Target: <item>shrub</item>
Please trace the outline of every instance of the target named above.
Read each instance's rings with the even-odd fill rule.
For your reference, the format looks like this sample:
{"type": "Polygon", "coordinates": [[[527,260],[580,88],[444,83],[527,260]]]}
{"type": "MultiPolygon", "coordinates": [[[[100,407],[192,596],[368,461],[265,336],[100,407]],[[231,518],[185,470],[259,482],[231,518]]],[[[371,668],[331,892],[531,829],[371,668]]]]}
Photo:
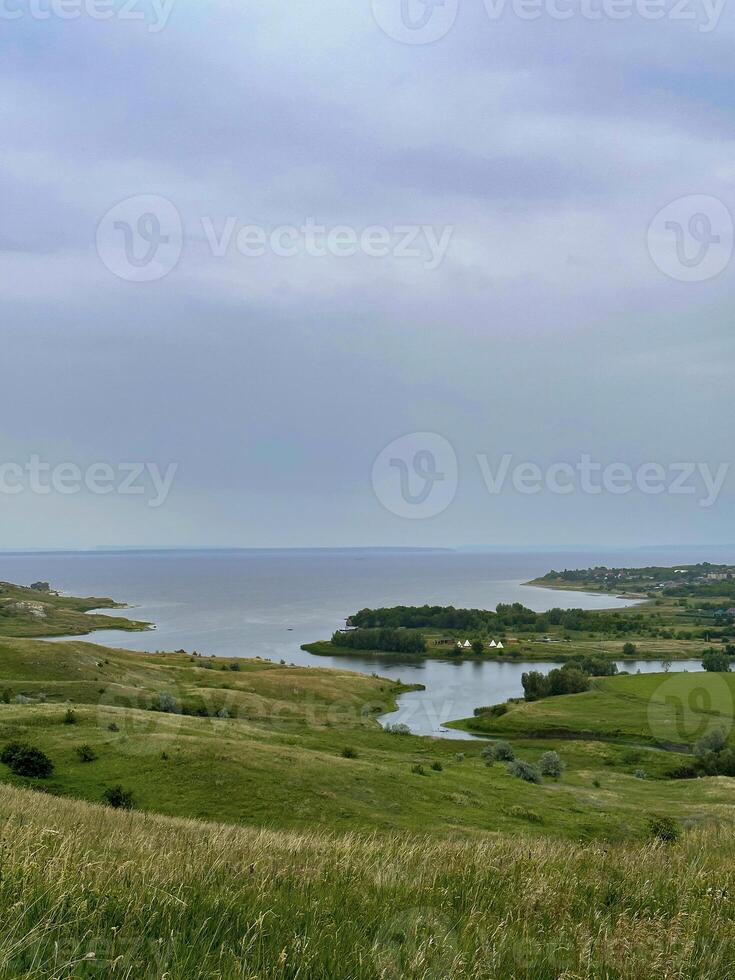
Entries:
{"type": "Polygon", "coordinates": [[[507,765],[507,772],[511,775],[527,782],[536,784],[541,783],[541,776],[537,769],[532,765],[526,762],[519,760],[514,760],[507,765]]]}
{"type": "MultiPolygon", "coordinates": [[[[217,713],[217,717],[222,719],[226,719],[230,718],[230,713],[226,707],[222,707],[217,713]]],[[[203,716],[207,715],[206,708],[203,711],[203,716]]]]}
{"type": "Polygon", "coordinates": [[[86,763],[94,761],[97,757],[97,754],[89,744],[86,743],[77,747],[76,750],[77,755],[81,761],[86,763]]]}
{"type": "Polygon", "coordinates": [[[103,801],[112,808],[129,810],[133,808],[133,795],[131,791],[124,789],[120,784],[104,789],[102,796],[103,801]]]}
{"type": "Polygon", "coordinates": [[[456,753],[455,758],[455,760],[459,763],[460,763],[464,762],[465,758],[465,757],[464,753],[459,752],[461,753],[456,753]]]}
{"type": "Polygon", "coordinates": [[[525,820],[534,823],[543,823],[543,817],[537,812],[525,807],[517,805],[514,805],[507,810],[508,815],[518,819],[525,820]]]}
{"type": "Polygon", "coordinates": [[[560,777],[565,766],[562,760],[556,751],[547,751],[542,754],[539,761],[539,769],[542,775],[556,778],[560,777]]]}
{"type": "Polygon", "coordinates": [[[401,723],[387,724],[385,730],[391,734],[399,736],[411,735],[410,727],[405,724],[401,723]]]}
{"type": "Polygon", "coordinates": [[[344,758],[349,759],[353,759],[357,758],[358,754],[354,748],[350,747],[345,747],[342,749],[341,756],[344,758]]]}
{"type": "Polygon", "coordinates": [[[3,703],[7,704],[11,703],[12,697],[12,693],[8,688],[4,688],[2,692],[1,698],[3,703]]]}
{"type": "Polygon", "coordinates": [[[473,712],[475,716],[488,715],[492,717],[498,717],[504,715],[508,710],[507,705],[503,703],[475,708],[473,712]]]}
{"type": "Polygon", "coordinates": [[[724,653],[718,652],[713,649],[709,649],[703,652],[702,662],[702,666],[705,671],[712,672],[730,672],[730,662],[728,656],[724,653]]]}
{"type": "Polygon", "coordinates": [[[634,777],[638,779],[644,780],[648,777],[645,771],[639,768],[634,771],[634,777]]]}
{"type": "Polygon", "coordinates": [[[673,843],[680,837],[681,829],[677,821],[673,818],[669,816],[654,816],[648,819],[648,828],[651,837],[666,843],[673,843]]]}
{"type": "Polygon", "coordinates": [[[695,755],[700,758],[711,752],[718,753],[724,749],[726,742],[726,734],[723,728],[717,728],[706,734],[696,742],[693,750],[695,755]]]}
{"type": "Polygon", "coordinates": [[[508,742],[500,740],[489,745],[482,751],[481,755],[488,765],[498,761],[513,761],[515,758],[515,754],[511,745],[508,742]]]}
{"type": "Polygon", "coordinates": [[[11,742],[6,744],[0,753],[0,762],[6,765],[9,765],[17,753],[25,748],[25,744],[18,742],[11,742]]]}
{"type": "Polygon", "coordinates": [[[592,785],[596,788],[600,788],[601,784],[599,779],[595,777],[592,781],[592,785]]]}
{"type": "Polygon", "coordinates": [[[425,771],[422,764],[414,764],[411,768],[411,773],[418,775],[424,775],[425,771]]]}
{"type": "Polygon", "coordinates": [[[241,670],[241,666],[239,662],[240,661],[233,661],[233,662],[229,664],[229,670],[237,672],[241,670]]]}
{"type": "Polygon", "coordinates": [[[169,692],[161,692],[158,696],[157,700],[154,705],[154,710],[166,713],[180,713],[181,711],[180,707],[177,702],[169,692]]]}
{"type": "Polygon", "coordinates": [[[51,760],[40,749],[20,743],[8,743],[0,754],[0,761],[4,762],[16,775],[40,778],[47,778],[53,772],[54,766],[51,760]]]}
{"type": "Polygon", "coordinates": [[[113,722],[108,725],[108,730],[112,732],[116,732],[119,731],[119,726],[114,722],[113,722]]]}
{"type": "Polygon", "coordinates": [[[63,723],[68,725],[77,724],[77,718],[75,713],[73,709],[68,708],[64,716],[63,723]]]}
{"type": "Polygon", "coordinates": [[[431,766],[431,770],[439,772],[443,770],[442,762],[436,760],[432,762],[431,766]]]}
{"type": "Polygon", "coordinates": [[[668,771],[666,774],[667,778],[674,779],[692,779],[697,777],[697,770],[691,763],[682,763],[668,771]]]}
{"type": "Polygon", "coordinates": [[[635,644],[631,642],[626,642],[623,647],[623,657],[631,657],[635,656],[637,652],[637,648],[635,644]]]}

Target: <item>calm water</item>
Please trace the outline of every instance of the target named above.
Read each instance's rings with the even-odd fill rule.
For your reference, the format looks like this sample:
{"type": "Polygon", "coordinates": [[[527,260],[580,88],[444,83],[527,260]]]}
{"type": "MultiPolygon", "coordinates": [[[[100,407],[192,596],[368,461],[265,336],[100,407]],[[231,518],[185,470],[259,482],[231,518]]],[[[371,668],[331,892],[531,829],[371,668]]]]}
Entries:
{"type": "MultiPolygon", "coordinates": [[[[0,555],[0,578],[22,584],[41,579],[70,594],[109,596],[135,606],[132,616],[156,623],[155,633],[131,634],[103,630],[87,638],[100,643],[135,650],[195,649],[204,654],[269,658],[303,665],[332,666],[387,676],[425,685],[426,690],[403,696],[400,709],[386,720],[406,722],[416,733],[463,737],[441,729],[445,721],[470,715],[476,706],[499,702],[522,693],[520,675],[527,669],[549,670],[553,664],[452,662],[434,661],[398,663],[377,658],[317,658],[299,649],[301,643],[329,637],[349,614],[365,606],[430,603],[493,608],[500,602],[518,601],[539,612],[552,606],[602,608],[627,604],[613,598],[524,587],[521,583],[553,568],[616,565],[671,564],[704,560],[735,560],[735,556],[712,557],[712,550],[685,548],[670,554],[643,551],[584,553],[489,553],[428,551],[312,550],[220,552],[148,552],[0,555]]],[[[658,663],[626,664],[627,670],[656,670],[658,663]]],[[[682,664],[682,668],[699,669],[698,662],[682,664]]]]}

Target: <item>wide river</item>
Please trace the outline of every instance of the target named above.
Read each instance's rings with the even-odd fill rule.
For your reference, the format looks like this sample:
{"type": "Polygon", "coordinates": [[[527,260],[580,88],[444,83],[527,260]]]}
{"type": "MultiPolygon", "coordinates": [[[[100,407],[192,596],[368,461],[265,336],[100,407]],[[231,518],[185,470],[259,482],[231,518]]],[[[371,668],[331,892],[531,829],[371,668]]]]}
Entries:
{"type": "MultiPolygon", "coordinates": [[[[407,723],[415,733],[458,738],[466,736],[443,728],[445,721],[471,715],[476,706],[495,703],[522,693],[520,677],[525,669],[549,670],[554,663],[445,662],[435,660],[405,663],[371,657],[339,658],[315,657],[299,649],[302,643],[329,637],[348,615],[365,606],[427,603],[492,608],[498,603],[518,601],[535,610],[559,607],[608,608],[627,604],[613,597],[549,591],[525,586],[521,583],[553,569],[599,565],[618,566],[735,560],[735,554],[720,549],[683,547],[677,550],[651,550],[563,552],[328,550],[113,552],[0,554],[0,579],[25,584],[40,579],[69,594],[109,596],[135,607],[130,615],[156,624],[156,632],[133,634],[106,630],[88,636],[89,640],[121,648],[150,651],[184,648],[206,654],[268,658],[297,664],[373,672],[426,687],[402,696],[398,711],[382,720],[407,723]]],[[[657,661],[626,664],[629,671],[661,669],[657,661]]],[[[698,661],[681,663],[681,669],[700,669],[698,661]]]]}

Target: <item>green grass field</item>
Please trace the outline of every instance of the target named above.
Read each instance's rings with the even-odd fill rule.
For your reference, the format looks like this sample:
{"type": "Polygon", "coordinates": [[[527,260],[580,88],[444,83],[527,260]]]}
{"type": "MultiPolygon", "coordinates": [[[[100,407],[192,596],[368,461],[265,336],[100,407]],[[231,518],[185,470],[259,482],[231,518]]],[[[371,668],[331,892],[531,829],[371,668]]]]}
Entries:
{"type": "Polygon", "coordinates": [[[519,760],[535,764],[546,750],[557,749],[566,765],[562,776],[528,784],[481,757],[486,740],[455,741],[389,734],[375,721],[405,688],[384,678],[345,671],[172,653],[140,654],[77,640],[59,643],[7,635],[0,639],[0,747],[21,740],[45,752],[55,765],[48,779],[18,776],[0,762],[0,854],[0,978],[272,978],[550,978],[718,979],[735,974],[730,850],[735,822],[735,780],[725,777],[671,779],[671,769],[689,760],[692,742],[714,726],[732,728],[735,677],[727,674],[654,674],[597,679],[589,692],[511,705],[502,717],[483,715],[457,723],[487,737],[509,739],[519,760]],[[683,836],[673,845],[652,841],[649,822],[661,815],[675,818],[683,836]],[[134,809],[128,813],[100,806],[105,790],[118,784],[132,793],[134,809]]]}
{"type": "Polygon", "coordinates": [[[423,835],[384,836],[330,833],[319,828],[299,833],[235,827],[119,811],[0,786],[2,841],[0,977],[15,980],[46,978],[122,978],[126,980],[300,980],[307,977],[346,980],[467,978],[471,980],[718,980],[735,975],[735,836],[713,825],[689,832],[678,844],[608,844],[571,842],[504,834],[459,841],[423,835]]]}
{"type": "MultiPolygon", "coordinates": [[[[660,751],[645,727],[650,696],[660,675],[610,679],[586,694],[520,705],[487,729],[485,716],[466,722],[485,734],[512,738],[518,757],[534,763],[547,748],[557,747],[568,766],[562,778],[534,786],[510,776],[503,765],[487,766],[481,757],[482,741],[459,742],[389,734],[376,723],[376,714],[393,709],[401,685],[348,671],[294,667],[257,660],[226,660],[177,654],[145,654],[115,650],[80,641],[54,644],[37,640],[4,639],[0,649],[0,745],[23,740],[43,750],[55,764],[54,774],[44,781],[18,777],[0,764],[0,779],[21,786],[40,785],[51,793],[99,802],[106,787],[119,783],[132,791],[138,808],[171,815],[304,830],[319,827],[342,831],[404,831],[466,836],[501,830],[572,838],[617,840],[643,837],[649,815],[661,808],[693,827],[716,816],[726,822],[735,797],[735,784],[727,780],[674,781],[665,776],[686,754],[660,751]],[[95,761],[82,762],[77,751],[85,743],[95,751],[95,761]],[[177,712],[153,710],[162,694],[177,712]],[[619,737],[620,745],[596,740],[607,735],[619,737]],[[75,724],[64,723],[68,707],[74,710],[75,724]],[[645,769],[648,780],[634,778],[639,768],[645,769]]],[[[662,681],[669,685],[678,679],[705,675],[669,675],[662,681]]]]}
{"type": "Polygon", "coordinates": [[[531,702],[520,701],[511,703],[506,714],[499,717],[484,714],[462,721],[458,726],[470,731],[507,737],[595,737],[689,751],[693,743],[716,726],[731,731],[735,714],[735,674],[673,672],[596,678],[590,691],[579,694],[553,697],[531,702]]]}

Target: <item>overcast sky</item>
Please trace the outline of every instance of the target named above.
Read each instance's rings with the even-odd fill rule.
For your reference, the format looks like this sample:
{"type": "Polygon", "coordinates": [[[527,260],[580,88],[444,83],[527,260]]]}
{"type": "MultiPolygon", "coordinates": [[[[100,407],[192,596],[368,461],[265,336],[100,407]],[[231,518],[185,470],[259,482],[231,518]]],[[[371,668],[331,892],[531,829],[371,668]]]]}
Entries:
{"type": "Polygon", "coordinates": [[[165,10],[146,0],[112,10],[76,0],[4,0],[2,11],[0,196],[1,437],[0,546],[9,547],[124,545],[411,545],[732,542],[735,471],[725,473],[733,448],[732,212],[735,208],[733,7],[692,0],[611,0],[506,2],[447,0],[438,8],[406,0],[322,0],[318,3],[176,2],[165,10]]]}

